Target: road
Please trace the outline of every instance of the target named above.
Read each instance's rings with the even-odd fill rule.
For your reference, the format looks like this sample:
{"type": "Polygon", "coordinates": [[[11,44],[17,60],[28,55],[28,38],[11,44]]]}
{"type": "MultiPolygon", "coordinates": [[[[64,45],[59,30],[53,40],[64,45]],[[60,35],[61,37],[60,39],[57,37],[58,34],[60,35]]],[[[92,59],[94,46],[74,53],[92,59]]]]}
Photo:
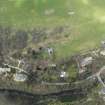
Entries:
{"type": "Polygon", "coordinates": [[[101,83],[103,87],[105,87],[105,83],[103,82],[101,77],[100,74],[105,70],[105,66],[103,66],[98,72],[91,76],[86,79],[88,79],[97,77],[98,81],[101,83]]]}

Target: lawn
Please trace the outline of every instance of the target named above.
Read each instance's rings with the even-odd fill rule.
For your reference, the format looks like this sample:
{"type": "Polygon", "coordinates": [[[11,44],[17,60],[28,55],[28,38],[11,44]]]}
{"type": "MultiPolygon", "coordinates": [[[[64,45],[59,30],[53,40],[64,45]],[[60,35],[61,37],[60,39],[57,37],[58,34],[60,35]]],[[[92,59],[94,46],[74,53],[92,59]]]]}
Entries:
{"type": "Polygon", "coordinates": [[[55,24],[60,24],[64,19],[65,13],[64,13],[66,10],[66,2],[63,1],[65,0],[0,0],[0,24],[10,26],[21,28],[32,28],[38,26],[45,26],[45,24],[47,24],[49,28],[49,24],[51,27],[53,23],[53,26],[55,26],[55,24]],[[54,12],[55,13],[50,16],[45,15],[48,14],[45,12],[52,12],[50,13],[54,12]],[[59,21],[59,17],[61,17],[61,18],[59,21]]]}
{"type": "Polygon", "coordinates": [[[58,26],[69,26],[71,30],[70,29],[69,35],[69,39],[65,42],[63,44],[63,41],[58,43],[53,43],[52,45],[56,50],[57,59],[58,58],[69,56],[79,51],[89,49],[99,45],[101,40],[104,40],[105,38],[105,11],[104,13],[105,8],[104,6],[105,0],[0,0],[0,25],[7,26],[9,26],[17,28],[31,29],[38,26],[43,27],[53,27],[51,28],[58,26]]]}
{"type": "Polygon", "coordinates": [[[67,42],[61,43],[64,41],[55,44],[53,45],[55,48],[57,53],[57,57],[59,58],[61,57],[65,57],[84,50],[90,49],[95,47],[100,46],[100,42],[103,40],[105,40],[105,13],[103,12],[105,9],[102,2],[105,2],[105,1],[99,0],[93,0],[93,2],[90,0],[83,0],[77,1],[79,0],[74,0],[72,4],[75,12],[75,14],[72,18],[68,19],[68,24],[72,25],[73,29],[72,27],[70,37],[67,42]],[[102,3],[102,7],[101,5],[102,3]]]}

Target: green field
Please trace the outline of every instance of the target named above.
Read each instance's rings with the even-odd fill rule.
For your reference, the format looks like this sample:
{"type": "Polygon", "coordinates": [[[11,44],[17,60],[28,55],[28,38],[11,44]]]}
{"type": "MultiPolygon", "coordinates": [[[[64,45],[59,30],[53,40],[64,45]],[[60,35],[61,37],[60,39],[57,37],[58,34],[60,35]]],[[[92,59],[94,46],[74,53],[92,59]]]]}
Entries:
{"type": "Polygon", "coordinates": [[[18,28],[31,29],[38,26],[41,27],[48,27],[65,26],[65,25],[70,27],[71,29],[69,33],[70,39],[69,39],[64,43],[61,42],[52,44],[55,47],[57,56],[58,58],[68,56],[76,52],[83,50],[92,48],[99,45],[101,40],[104,40],[105,38],[105,8],[104,3],[105,5],[105,0],[0,0],[0,25],[13,27],[18,28]]]}

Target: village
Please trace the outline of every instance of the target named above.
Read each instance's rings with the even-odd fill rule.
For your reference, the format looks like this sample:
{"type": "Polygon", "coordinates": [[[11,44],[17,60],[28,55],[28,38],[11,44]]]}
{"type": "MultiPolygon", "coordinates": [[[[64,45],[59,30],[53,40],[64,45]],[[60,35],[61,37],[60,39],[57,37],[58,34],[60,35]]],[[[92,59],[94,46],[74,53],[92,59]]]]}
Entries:
{"type": "Polygon", "coordinates": [[[57,86],[69,85],[73,83],[75,83],[79,81],[92,80],[98,81],[98,84],[101,85],[101,91],[100,89],[98,93],[105,101],[105,82],[104,84],[105,76],[105,43],[103,40],[101,43],[101,46],[98,48],[86,51],[76,54],[71,57],[69,57],[66,59],[64,59],[61,61],[56,62],[54,59],[55,55],[56,57],[55,50],[51,47],[40,47],[40,48],[36,50],[37,49],[28,48],[26,54],[25,52],[24,57],[21,53],[20,55],[18,54],[8,55],[4,57],[1,59],[2,63],[0,65],[0,81],[11,81],[11,83],[18,83],[37,84],[45,85],[50,86],[54,85],[57,86]],[[14,58],[14,55],[18,55],[16,56],[14,58]]]}

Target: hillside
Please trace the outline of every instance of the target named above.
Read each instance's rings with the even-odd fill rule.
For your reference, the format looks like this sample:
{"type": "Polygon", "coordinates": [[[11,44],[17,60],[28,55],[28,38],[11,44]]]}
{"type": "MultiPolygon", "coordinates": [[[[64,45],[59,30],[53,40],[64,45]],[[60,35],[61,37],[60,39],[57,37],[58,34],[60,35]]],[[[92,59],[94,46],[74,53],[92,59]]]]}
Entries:
{"type": "MultiPolygon", "coordinates": [[[[64,81],[72,83],[73,82],[78,82],[82,81],[77,79],[78,77],[77,68],[75,68],[75,64],[74,61],[71,61],[72,57],[86,51],[93,49],[97,49],[102,41],[105,41],[105,0],[0,0],[0,50],[1,48],[0,55],[0,65],[2,68],[4,62],[10,64],[12,64],[12,66],[17,66],[17,61],[21,59],[25,59],[25,64],[27,64],[23,67],[22,65],[23,70],[24,68],[29,72],[32,68],[32,73],[34,74],[37,72],[38,77],[35,78],[36,75],[34,75],[34,79],[38,78],[37,82],[39,81],[43,83],[43,79],[52,82],[54,81],[59,82],[64,81]],[[61,71],[62,70],[63,70],[67,71],[68,75],[69,75],[67,79],[63,80],[58,76],[61,71]],[[52,65],[54,66],[54,63],[57,68],[53,68],[54,71],[49,72],[49,69],[53,69],[48,67],[52,65]],[[13,57],[11,58],[16,60],[14,62],[8,57],[13,57]],[[49,51],[51,52],[52,50],[52,55],[50,55],[49,51]],[[38,69],[39,71],[36,70],[38,69]]],[[[56,103],[60,105],[69,105],[69,104],[69,103],[64,102],[60,102],[56,102],[51,104],[52,105],[56,105],[56,103]]],[[[70,105],[73,105],[77,102],[74,102],[74,104],[71,103],[70,105]]],[[[98,86],[94,88],[97,90],[98,86]]],[[[93,100],[93,105],[95,105],[94,102],[93,100]]],[[[93,97],[95,96],[92,93],[93,97]]],[[[83,102],[84,100],[80,101],[83,102]]],[[[96,95],[94,92],[93,93],[96,95]]],[[[92,104],[87,104],[90,105],[92,104]]]]}

